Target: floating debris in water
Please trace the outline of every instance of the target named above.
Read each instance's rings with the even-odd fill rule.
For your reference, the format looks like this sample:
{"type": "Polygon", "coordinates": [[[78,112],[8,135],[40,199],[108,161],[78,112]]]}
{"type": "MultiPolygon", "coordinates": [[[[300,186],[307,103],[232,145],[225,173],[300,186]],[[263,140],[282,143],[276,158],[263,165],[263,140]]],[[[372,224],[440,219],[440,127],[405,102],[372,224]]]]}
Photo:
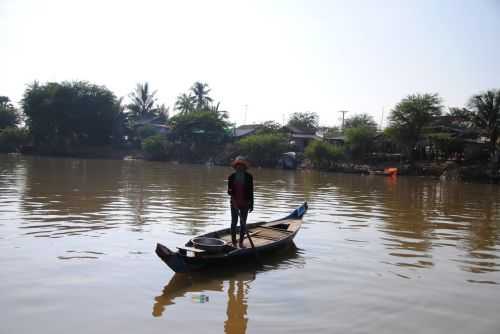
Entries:
{"type": "Polygon", "coordinates": [[[196,303],[205,303],[209,301],[209,296],[207,295],[201,294],[199,295],[193,295],[192,297],[192,301],[196,303]]]}

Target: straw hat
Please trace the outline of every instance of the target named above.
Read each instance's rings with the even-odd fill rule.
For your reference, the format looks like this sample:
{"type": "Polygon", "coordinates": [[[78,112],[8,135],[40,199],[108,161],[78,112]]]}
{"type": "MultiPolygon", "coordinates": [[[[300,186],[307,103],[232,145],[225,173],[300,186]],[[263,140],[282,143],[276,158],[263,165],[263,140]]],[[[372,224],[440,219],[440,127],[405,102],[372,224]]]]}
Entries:
{"type": "Polygon", "coordinates": [[[243,165],[246,169],[249,168],[249,163],[245,157],[243,156],[237,156],[231,163],[231,165],[234,169],[239,164],[243,165]]]}

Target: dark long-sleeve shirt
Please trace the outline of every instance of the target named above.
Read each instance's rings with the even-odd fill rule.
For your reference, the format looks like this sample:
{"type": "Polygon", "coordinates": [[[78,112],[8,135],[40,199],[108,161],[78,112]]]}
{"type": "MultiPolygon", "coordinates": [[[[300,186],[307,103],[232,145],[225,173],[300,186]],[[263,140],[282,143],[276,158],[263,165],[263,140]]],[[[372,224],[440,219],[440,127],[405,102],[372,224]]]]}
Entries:
{"type": "Polygon", "coordinates": [[[253,176],[247,172],[244,172],[244,177],[242,181],[237,179],[236,172],[229,176],[228,181],[228,193],[231,197],[231,203],[234,207],[243,208],[253,208],[254,199],[253,186],[253,176]]]}

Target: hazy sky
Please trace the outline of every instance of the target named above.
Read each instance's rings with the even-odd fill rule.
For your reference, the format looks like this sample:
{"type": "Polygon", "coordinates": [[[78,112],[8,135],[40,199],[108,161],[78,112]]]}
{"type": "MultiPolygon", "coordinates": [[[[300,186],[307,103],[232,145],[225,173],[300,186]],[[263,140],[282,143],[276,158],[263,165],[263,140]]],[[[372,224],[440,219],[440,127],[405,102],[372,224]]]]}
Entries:
{"type": "Polygon", "coordinates": [[[240,124],[246,119],[247,123],[269,120],[281,121],[293,112],[309,111],[318,113],[322,125],[339,125],[339,110],[349,110],[347,117],[360,113],[369,113],[380,123],[383,108],[386,116],[399,100],[411,93],[439,92],[446,106],[462,106],[472,94],[491,88],[500,88],[500,0],[438,1],[272,1],[215,1],[180,1],[0,0],[0,95],[6,95],[18,103],[27,84],[37,80],[42,81],[85,80],[106,86],[118,96],[127,96],[137,82],[148,81],[158,92],[159,101],[173,107],[176,96],[187,91],[194,81],[207,82],[212,89],[212,95],[230,115],[231,120],[240,124]]]}

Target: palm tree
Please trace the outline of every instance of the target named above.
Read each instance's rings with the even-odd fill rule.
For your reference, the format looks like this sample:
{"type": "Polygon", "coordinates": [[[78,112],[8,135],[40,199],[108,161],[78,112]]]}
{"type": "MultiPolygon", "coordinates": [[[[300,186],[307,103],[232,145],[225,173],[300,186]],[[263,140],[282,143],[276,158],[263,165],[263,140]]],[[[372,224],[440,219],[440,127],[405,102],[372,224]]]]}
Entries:
{"type": "Polygon", "coordinates": [[[209,87],[208,89],[208,84],[200,82],[195,82],[191,88],[191,92],[192,92],[194,96],[194,100],[196,107],[197,110],[201,110],[205,107],[209,105],[209,103],[213,101],[212,100],[208,95],[210,91],[209,87]]]}
{"type": "Polygon", "coordinates": [[[219,101],[216,105],[212,104],[206,107],[206,110],[213,113],[217,114],[222,119],[227,119],[228,117],[228,112],[224,110],[219,110],[220,104],[220,102],[219,101]]]}
{"type": "Polygon", "coordinates": [[[473,113],[473,122],[477,126],[485,131],[489,139],[489,152],[492,159],[495,157],[497,140],[499,135],[500,127],[500,90],[488,90],[490,91],[475,95],[468,101],[468,106],[473,113]]]}
{"type": "Polygon", "coordinates": [[[129,96],[132,102],[126,107],[132,112],[134,117],[138,118],[146,116],[154,115],[156,110],[155,106],[156,98],[154,97],[157,91],[150,92],[148,83],[147,82],[143,84],[138,83],[135,90],[129,96]]]}
{"type": "Polygon", "coordinates": [[[181,112],[181,114],[185,114],[190,112],[194,110],[194,98],[192,95],[183,93],[177,97],[177,101],[175,103],[175,110],[177,110],[181,112]]]}

